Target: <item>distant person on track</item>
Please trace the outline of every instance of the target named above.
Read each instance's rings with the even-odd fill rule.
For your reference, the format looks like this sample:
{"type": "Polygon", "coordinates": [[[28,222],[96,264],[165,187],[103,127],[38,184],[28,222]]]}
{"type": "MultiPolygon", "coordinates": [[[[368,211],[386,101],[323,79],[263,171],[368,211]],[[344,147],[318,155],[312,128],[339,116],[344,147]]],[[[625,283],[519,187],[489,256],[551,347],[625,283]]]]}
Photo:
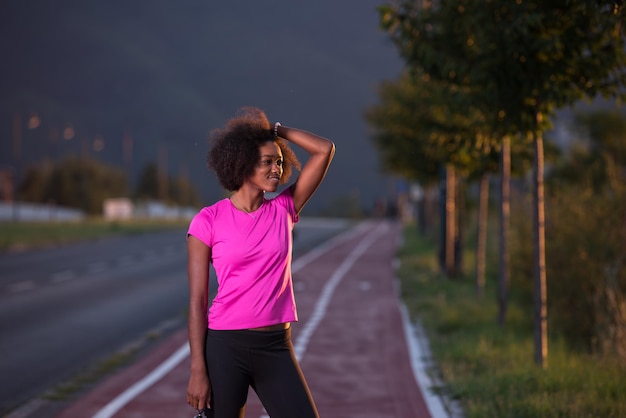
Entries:
{"type": "Polygon", "coordinates": [[[189,288],[190,292],[188,333],[191,355],[191,369],[187,392],[187,403],[198,410],[206,409],[217,418],[235,418],[244,416],[249,387],[254,389],[271,418],[301,418],[318,417],[317,410],[293,350],[290,323],[298,320],[291,277],[292,233],[300,213],[325,177],[336,150],[333,142],[307,131],[270,123],[264,112],[257,108],[243,108],[222,128],[211,132],[212,145],[208,155],[208,167],[214,170],[221,185],[233,194],[201,210],[191,221],[187,235],[189,288]],[[274,193],[289,180],[293,168],[300,169],[300,164],[289,144],[296,144],[310,155],[296,181],[272,198],[265,197],[266,192],[274,193]],[[217,293],[209,310],[209,263],[215,268],[218,284],[217,293]]]}

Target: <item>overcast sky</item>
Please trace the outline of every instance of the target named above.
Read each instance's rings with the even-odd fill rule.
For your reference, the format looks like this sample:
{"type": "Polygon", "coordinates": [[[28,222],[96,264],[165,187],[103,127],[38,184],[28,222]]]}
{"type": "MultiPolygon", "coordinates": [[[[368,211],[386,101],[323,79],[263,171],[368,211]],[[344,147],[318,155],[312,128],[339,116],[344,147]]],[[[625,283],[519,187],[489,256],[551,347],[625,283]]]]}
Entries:
{"type": "MultiPolygon", "coordinates": [[[[250,105],[264,108],[270,119],[319,133],[336,141],[337,153],[326,180],[309,206],[314,209],[347,195],[358,195],[365,206],[371,207],[375,199],[393,194],[394,181],[384,177],[362,113],[377,100],[376,87],[381,81],[398,77],[403,64],[394,46],[378,28],[377,6],[384,2],[368,0],[269,1],[149,0],[122,1],[60,0],[55,1],[3,0],[0,4],[0,92],[1,132],[0,164],[11,165],[10,131],[12,114],[36,112],[42,115],[42,128],[70,122],[83,129],[84,138],[103,137],[106,148],[95,157],[120,163],[122,131],[130,130],[135,140],[133,166],[136,172],[146,161],[157,160],[159,146],[168,150],[167,167],[173,175],[187,170],[208,204],[223,193],[205,167],[208,131],[220,125],[241,106],[250,105]]],[[[24,144],[31,157],[39,159],[52,152],[49,143],[42,147],[38,134],[25,132],[24,144]]],[[[54,150],[57,156],[78,145],[66,142],[54,150]]]]}

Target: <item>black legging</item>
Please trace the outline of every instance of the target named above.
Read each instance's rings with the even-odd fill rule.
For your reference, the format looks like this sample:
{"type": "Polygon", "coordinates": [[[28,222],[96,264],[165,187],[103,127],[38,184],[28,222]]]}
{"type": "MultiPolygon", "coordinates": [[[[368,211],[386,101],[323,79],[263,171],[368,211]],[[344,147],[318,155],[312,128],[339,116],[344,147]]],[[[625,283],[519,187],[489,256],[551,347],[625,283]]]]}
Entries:
{"type": "Polygon", "coordinates": [[[291,336],[291,329],[276,331],[263,331],[241,330],[226,331],[209,329],[207,335],[206,354],[209,377],[212,385],[212,405],[215,418],[240,418],[244,417],[249,386],[253,388],[271,418],[320,418],[301,370],[295,357],[291,336]]]}

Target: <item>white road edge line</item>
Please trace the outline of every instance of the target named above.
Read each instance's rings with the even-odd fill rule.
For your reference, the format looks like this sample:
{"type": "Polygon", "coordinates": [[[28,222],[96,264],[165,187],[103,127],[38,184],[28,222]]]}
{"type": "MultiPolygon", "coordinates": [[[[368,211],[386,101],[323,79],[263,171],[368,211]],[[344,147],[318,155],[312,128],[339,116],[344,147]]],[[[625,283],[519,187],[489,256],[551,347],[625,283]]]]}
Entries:
{"type": "Polygon", "coordinates": [[[305,324],[298,336],[297,340],[294,346],[295,356],[299,361],[304,354],[311,336],[326,313],[326,309],[337,286],[345,275],[362,254],[371,246],[376,238],[389,229],[388,223],[383,223],[371,232],[363,239],[359,243],[349,255],[335,271],[325,285],[317,301],[313,311],[309,319],[305,324]]]}
{"type": "Polygon", "coordinates": [[[37,286],[33,280],[25,280],[9,285],[10,292],[17,293],[28,291],[33,289],[37,286]]]}
{"type": "MultiPolygon", "coordinates": [[[[188,343],[186,343],[160,365],[142,379],[134,384],[112,400],[93,415],[93,418],[111,418],[128,403],[144,391],[162,378],[181,362],[189,355],[189,348],[188,343]]],[[[305,254],[292,264],[292,274],[330,249],[366,228],[366,222],[365,222],[352,229],[339,235],[305,254]],[[298,263],[302,259],[304,260],[298,263]]]]}
{"type": "Polygon", "coordinates": [[[403,326],[407,343],[413,374],[417,382],[423,397],[433,418],[446,418],[450,417],[439,396],[430,389],[435,386],[433,381],[428,374],[428,368],[427,361],[430,357],[428,348],[423,346],[420,342],[424,339],[423,334],[411,321],[405,304],[401,301],[400,308],[402,318],[403,326]]]}

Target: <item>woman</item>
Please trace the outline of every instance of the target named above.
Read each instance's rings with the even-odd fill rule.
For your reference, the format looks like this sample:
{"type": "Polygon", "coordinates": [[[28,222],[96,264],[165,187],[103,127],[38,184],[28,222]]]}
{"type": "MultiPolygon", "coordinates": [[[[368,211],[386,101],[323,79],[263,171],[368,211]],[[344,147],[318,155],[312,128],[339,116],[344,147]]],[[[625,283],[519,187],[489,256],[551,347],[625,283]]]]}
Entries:
{"type": "Polygon", "coordinates": [[[291,279],[292,231],[300,213],[324,178],[334,155],[335,147],[332,142],[309,132],[276,123],[272,126],[263,112],[256,108],[245,108],[222,128],[211,133],[213,144],[208,156],[208,166],[215,171],[222,186],[233,194],[203,209],[191,221],[187,237],[190,298],[188,331],[191,354],[191,370],[187,394],[187,403],[199,410],[209,407],[216,418],[243,417],[249,386],[254,389],[271,418],[298,418],[319,417],[316,408],[293,351],[290,324],[298,319],[291,279]],[[271,199],[265,198],[265,192],[277,192],[279,185],[287,183],[294,167],[300,170],[300,165],[289,143],[299,146],[309,154],[308,160],[302,168],[298,180],[271,199]],[[207,315],[209,294],[208,284],[210,263],[213,263],[218,282],[218,291],[207,315]]]}

